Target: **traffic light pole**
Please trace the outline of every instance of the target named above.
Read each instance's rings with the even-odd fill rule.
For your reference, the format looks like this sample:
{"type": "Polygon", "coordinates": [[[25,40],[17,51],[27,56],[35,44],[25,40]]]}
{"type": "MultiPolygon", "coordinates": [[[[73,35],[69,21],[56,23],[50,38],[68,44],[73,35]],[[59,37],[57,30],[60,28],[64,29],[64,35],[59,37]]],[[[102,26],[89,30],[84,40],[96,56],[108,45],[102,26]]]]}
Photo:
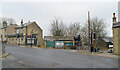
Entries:
{"type": "Polygon", "coordinates": [[[31,37],[31,48],[32,46],[32,35],[31,37]]]}
{"type": "Polygon", "coordinates": [[[94,37],[93,38],[94,42],[94,46],[95,50],[94,50],[96,53],[96,36],[95,32],[93,33],[94,37]]]}

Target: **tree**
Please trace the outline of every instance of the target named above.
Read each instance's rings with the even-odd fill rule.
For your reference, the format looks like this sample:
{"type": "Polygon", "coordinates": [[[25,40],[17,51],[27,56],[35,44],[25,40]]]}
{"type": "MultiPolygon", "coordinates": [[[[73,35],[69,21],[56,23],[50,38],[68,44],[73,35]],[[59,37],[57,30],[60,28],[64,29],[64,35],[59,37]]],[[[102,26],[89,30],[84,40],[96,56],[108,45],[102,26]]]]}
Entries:
{"type": "Polygon", "coordinates": [[[90,28],[94,28],[90,30],[94,30],[92,31],[96,33],[96,35],[97,38],[102,38],[106,37],[107,33],[106,28],[106,24],[104,20],[102,19],[94,18],[91,20],[91,24],[94,24],[90,26],[92,27],[90,28]]]}
{"type": "MultiPolygon", "coordinates": [[[[104,20],[102,19],[96,18],[94,18],[90,20],[90,25],[91,23],[90,27],[91,29],[89,30],[95,32],[97,40],[98,38],[102,38],[106,37],[107,32],[106,31],[106,24],[104,20]]],[[[88,42],[88,23],[87,23],[82,27],[80,33],[81,31],[80,35],[81,34],[83,38],[82,37],[83,40],[88,42]]]]}
{"type": "Polygon", "coordinates": [[[88,43],[88,24],[84,24],[84,25],[85,26],[81,27],[80,34],[82,38],[82,42],[83,41],[87,43],[88,43]]]}
{"type": "Polygon", "coordinates": [[[73,22],[75,23],[71,23],[68,28],[67,34],[69,35],[67,36],[78,36],[76,35],[80,34],[80,23],[78,22],[73,22]]]}
{"type": "Polygon", "coordinates": [[[2,27],[3,20],[4,21],[5,21],[9,24],[7,25],[11,24],[14,24],[15,22],[16,21],[12,18],[0,17],[0,27],[2,27]]]}
{"type": "Polygon", "coordinates": [[[50,27],[50,33],[54,36],[62,36],[66,35],[66,25],[62,23],[64,22],[61,20],[59,19],[61,18],[54,18],[56,19],[52,20],[50,27]]]}

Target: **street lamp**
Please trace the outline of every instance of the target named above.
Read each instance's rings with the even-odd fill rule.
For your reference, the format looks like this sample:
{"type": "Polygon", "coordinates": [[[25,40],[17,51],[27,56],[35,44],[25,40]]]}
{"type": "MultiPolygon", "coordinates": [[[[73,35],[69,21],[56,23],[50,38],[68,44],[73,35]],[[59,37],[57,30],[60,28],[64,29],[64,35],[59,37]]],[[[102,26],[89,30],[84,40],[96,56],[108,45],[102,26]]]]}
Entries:
{"type": "Polygon", "coordinates": [[[2,53],[5,53],[5,46],[3,46],[3,41],[2,32],[1,34],[1,41],[2,53]]]}
{"type": "Polygon", "coordinates": [[[32,30],[30,35],[31,37],[31,48],[32,46],[32,40],[33,30],[32,30]]]}

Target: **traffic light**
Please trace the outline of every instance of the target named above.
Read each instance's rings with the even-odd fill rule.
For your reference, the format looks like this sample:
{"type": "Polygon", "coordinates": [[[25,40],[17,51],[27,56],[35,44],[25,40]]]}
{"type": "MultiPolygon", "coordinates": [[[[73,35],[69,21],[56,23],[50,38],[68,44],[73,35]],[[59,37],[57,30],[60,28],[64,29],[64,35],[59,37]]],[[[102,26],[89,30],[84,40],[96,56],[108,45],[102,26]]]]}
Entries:
{"type": "Polygon", "coordinates": [[[94,31],[93,36],[94,34],[93,39],[95,40],[96,39],[96,35],[94,31]]]}
{"type": "Polygon", "coordinates": [[[80,35],[78,35],[78,41],[81,41],[80,35]]]}

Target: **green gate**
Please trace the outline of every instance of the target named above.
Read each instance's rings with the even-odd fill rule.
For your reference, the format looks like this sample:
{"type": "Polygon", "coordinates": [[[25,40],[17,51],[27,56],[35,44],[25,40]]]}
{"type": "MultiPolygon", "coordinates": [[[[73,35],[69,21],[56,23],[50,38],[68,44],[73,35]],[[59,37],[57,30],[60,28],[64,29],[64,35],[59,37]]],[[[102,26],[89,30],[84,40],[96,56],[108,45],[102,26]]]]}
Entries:
{"type": "Polygon", "coordinates": [[[67,42],[66,41],[65,46],[73,46],[73,43],[71,42],[67,42]]]}
{"type": "Polygon", "coordinates": [[[46,47],[55,47],[55,42],[53,41],[46,41],[46,47]]]}

